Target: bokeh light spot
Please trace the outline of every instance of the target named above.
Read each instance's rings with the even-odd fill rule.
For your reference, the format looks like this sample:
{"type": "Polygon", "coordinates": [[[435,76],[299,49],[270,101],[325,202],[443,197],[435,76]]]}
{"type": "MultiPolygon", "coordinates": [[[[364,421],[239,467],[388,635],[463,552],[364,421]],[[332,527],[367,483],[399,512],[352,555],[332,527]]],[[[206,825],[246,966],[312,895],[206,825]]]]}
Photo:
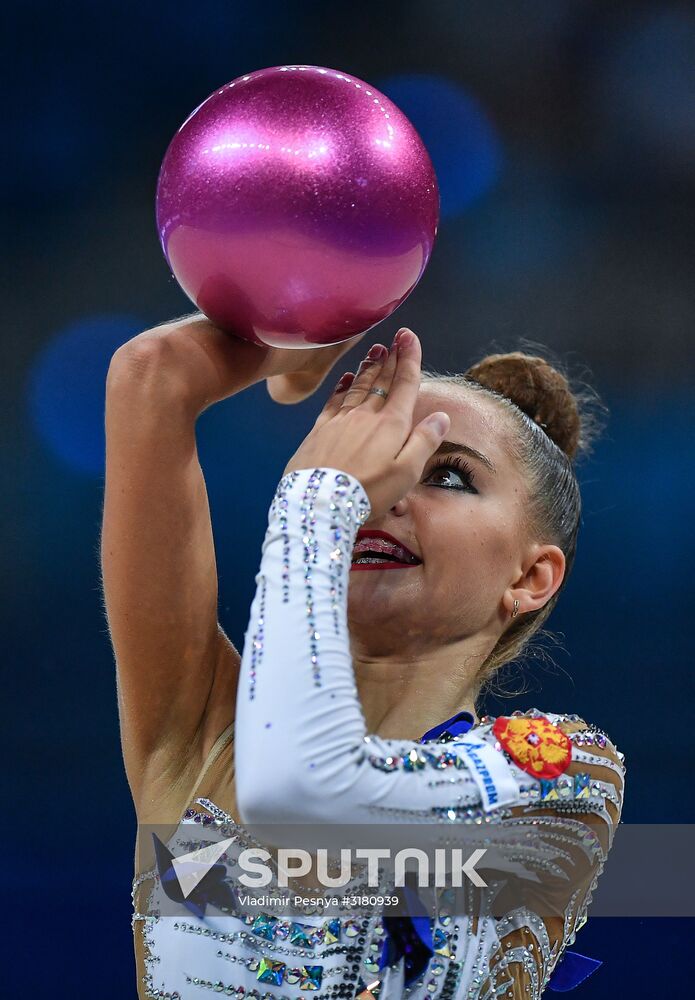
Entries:
{"type": "Polygon", "coordinates": [[[101,475],[104,467],[104,395],[106,375],[113,352],[126,341],[146,327],[141,320],[129,315],[101,315],[80,319],[53,336],[38,354],[32,367],[27,386],[27,400],[33,424],[39,436],[54,455],[73,469],[85,474],[101,475]]]}
{"type": "Polygon", "coordinates": [[[502,146],[495,129],[479,101],[458,84],[437,76],[423,74],[394,76],[383,79],[376,84],[410,119],[422,138],[433,161],[440,188],[442,216],[453,216],[461,213],[490,189],[500,175],[503,159],[502,146]]]}

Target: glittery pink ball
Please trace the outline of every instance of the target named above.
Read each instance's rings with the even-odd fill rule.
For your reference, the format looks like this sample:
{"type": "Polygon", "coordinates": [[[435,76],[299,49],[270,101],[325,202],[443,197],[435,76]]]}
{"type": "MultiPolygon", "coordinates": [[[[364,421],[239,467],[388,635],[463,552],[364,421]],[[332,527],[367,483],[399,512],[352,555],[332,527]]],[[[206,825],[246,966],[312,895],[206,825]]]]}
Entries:
{"type": "Polygon", "coordinates": [[[416,286],[431,255],[439,217],[439,192],[432,163],[420,137],[406,116],[378,90],[346,73],[315,66],[279,66],[242,76],[213,93],[193,112],[176,133],[164,157],[157,185],[156,211],[159,236],[170,268],[186,294],[217,326],[237,336],[271,346],[302,348],[339,343],[363,332],[390,315],[416,286]]]}

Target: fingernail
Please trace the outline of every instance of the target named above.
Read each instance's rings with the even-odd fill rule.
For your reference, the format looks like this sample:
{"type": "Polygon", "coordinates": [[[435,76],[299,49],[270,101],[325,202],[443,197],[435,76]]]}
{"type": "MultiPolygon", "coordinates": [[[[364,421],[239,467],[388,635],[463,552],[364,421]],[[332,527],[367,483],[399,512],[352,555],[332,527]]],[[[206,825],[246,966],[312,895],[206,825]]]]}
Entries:
{"type": "Polygon", "coordinates": [[[383,345],[377,344],[372,346],[366,356],[368,359],[375,360],[381,360],[388,355],[388,350],[383,345]]]}
{"type": "Polygon", "coordinates": [[[398,347],[407,347],[414,343],[414,335],[411,331],[407,330],[401,330],[397,336],[397,343],[398,347]]]}
{"type": "Polygon", "coordinates": [[[428,422],[435,430],[438,434],[442,435],[447,432],[449,425],[449,421],[448,416],[440,413],[432,415],[428,418],[428,422]]]}
{"type": "Polygon", "coordinates": [[[345,391],[353,378],[353,374],[351,372],[347,372],[342,375],[338,382],[334,391],[338,393],[345,391]]]}

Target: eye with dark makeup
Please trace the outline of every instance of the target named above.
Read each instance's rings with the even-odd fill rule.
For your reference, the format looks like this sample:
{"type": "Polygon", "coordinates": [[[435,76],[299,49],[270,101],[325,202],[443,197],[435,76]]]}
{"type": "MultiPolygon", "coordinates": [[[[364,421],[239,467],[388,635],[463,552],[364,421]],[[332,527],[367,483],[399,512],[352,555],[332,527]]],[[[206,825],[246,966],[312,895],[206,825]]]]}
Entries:
{"type": "Polygon", "coordinates": [[[452,486],[454,487],[441,486],[438,488],[452,488],[458,491],[462,491],[478,493],[474,485],[474,476],[473,469],[462,458],[458,457],[453,458],[449,457],[438,462],[431,468],[427,476],[428,480],[437,470],[445,470],[454,471],[464,482],[464,486],[452,486]]]}

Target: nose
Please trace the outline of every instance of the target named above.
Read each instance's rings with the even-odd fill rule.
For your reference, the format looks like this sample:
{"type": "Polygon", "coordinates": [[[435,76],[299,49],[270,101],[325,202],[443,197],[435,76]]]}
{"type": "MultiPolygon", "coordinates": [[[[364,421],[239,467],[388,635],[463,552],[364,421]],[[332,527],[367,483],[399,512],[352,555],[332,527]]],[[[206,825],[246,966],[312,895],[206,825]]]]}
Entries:
{"type": "Polygon", "coordinates": [[[395,514],[399,516],[403,514],[407,511],[408,502],[407,497],[403,497],[396,502],[391,508],[391,511],[395,514]]]}

